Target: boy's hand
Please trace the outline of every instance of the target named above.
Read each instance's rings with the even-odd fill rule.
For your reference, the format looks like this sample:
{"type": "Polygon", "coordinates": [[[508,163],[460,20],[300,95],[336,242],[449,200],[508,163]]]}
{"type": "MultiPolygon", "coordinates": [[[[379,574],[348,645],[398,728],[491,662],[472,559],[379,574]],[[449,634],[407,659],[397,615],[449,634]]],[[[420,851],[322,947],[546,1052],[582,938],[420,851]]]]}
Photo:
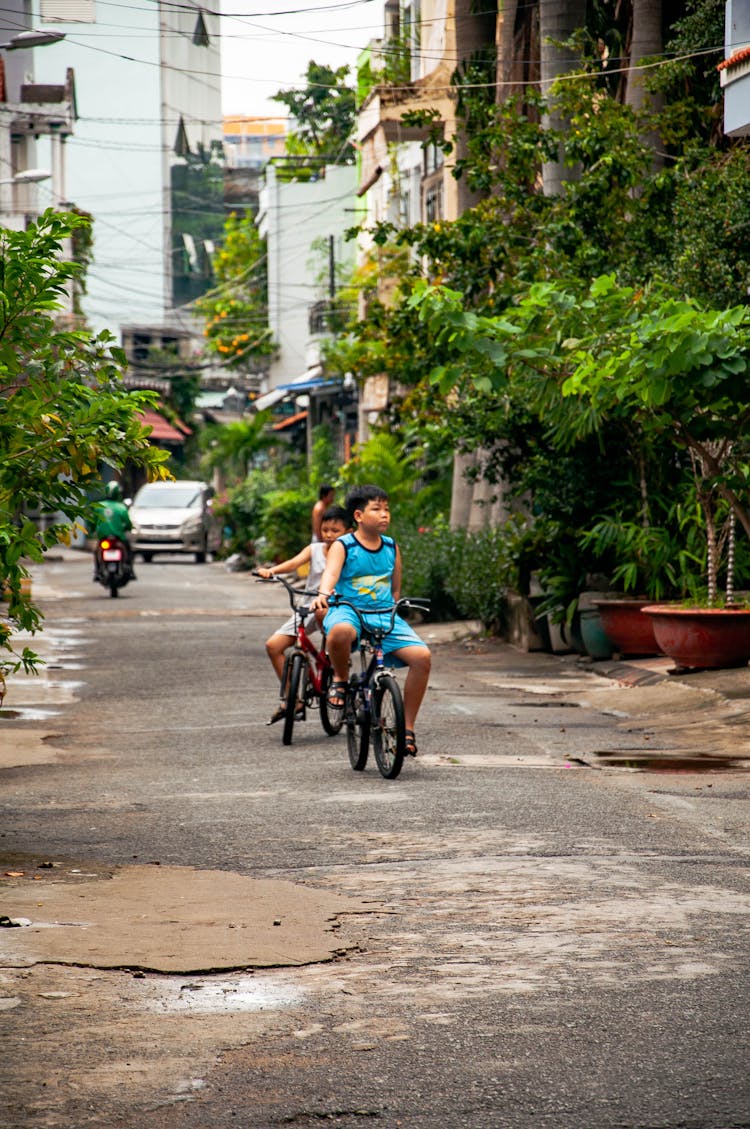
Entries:
{"type": "Polygon", "coordinates": [[[271,568],[267,567],[261,567],[255,570],[258,576],[264,579],[270,579],[274,575],[271,568]]]}
{"type": "Polygon", "coordinates": [[[310,606],[311,610],[315,612],[320,611],[326,611],[328,608],[328,602],[329,596],[320,593],[311,601],[310,606]]]}

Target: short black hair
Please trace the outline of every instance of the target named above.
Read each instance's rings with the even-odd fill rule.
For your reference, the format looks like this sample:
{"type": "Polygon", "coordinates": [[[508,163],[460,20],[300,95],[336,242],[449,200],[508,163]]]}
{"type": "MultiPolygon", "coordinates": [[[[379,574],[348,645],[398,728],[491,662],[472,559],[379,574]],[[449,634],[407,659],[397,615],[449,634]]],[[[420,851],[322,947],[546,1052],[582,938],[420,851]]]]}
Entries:
{"type": "Polygon", "coordinates": [[[346,507],[353,522],[355,510],[363,510],[369,502],[383,500],[388,502],[388,494],[383,488],[373,484],[367,484],[358,486],[352,488],[349,492],[346,499],[346,507]]]}
{"type": "Polygon", "coordinates": [[[330,484],[322,484],[319,489],[319,500],[323,500],[328,494],[335,492],[334,486],[330,484]]]}
{"type": "Polygon", "coordinates": [[[350,523],[349,515],[346,509],[339,505],[334,504],[328,507],[324,512],[321,519],[321,525],[326,522],[333,521],[341,521],[347,528],[350,523]]]}

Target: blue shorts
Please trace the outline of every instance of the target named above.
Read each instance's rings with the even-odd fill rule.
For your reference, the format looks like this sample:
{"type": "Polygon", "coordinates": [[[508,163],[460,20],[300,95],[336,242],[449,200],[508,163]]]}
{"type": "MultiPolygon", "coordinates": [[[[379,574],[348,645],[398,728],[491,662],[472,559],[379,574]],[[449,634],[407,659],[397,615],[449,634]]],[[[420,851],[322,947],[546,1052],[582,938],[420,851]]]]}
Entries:
{"type": "MultiPolygon", "coordinates": [[[[396,615],[393,630],[386,635],[383,641],[383,651],[385,656],[406,647],[413,646],[428,647],[404,619],[396,615]]],[[[322,627],[327,634],[333,626],[344,622],[354,628],[356,635],[355,646],[359,644],[361,629],[360,622],[355,612],[345,605],[329,608],[322,627]]],[[[363,613],[366,624],[374,626],[388,626],[391,614],[363,613]]]]}

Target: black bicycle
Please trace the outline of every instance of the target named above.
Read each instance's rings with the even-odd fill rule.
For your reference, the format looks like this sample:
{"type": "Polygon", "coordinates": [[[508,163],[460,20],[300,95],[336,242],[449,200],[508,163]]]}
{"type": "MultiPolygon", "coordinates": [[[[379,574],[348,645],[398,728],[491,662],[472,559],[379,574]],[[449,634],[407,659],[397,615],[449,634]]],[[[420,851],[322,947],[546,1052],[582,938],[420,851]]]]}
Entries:
{"type": "Polygon", "coordinates": [[[331,706],[327,695],[333,672],[324,644],[318,650],[310,639],[305,628],[305,621],[310,612],[309,603],[314,596],[305,589],[295,587],[280,575],[264,578],[256,576],[264,582],[280,583],[285,587],[294,616],[295,632],[295,641],[286,653],[281,683],[284,711],[282,741],[284,745],[291,745],[295,720],[305,720],[307,709],[319,708],[321,724],[328,735],[334,736],[341,730],[344,719],[344,710],[331,706]]]}
{"type": "Polygon", "coordinates": [[[351,673],[347,689],[343,720],[346,730],[348,754],[351,766],[355,771],[362,771],[366,766],[371,740],[376,762],[381,775],[387,779],[395,779],[401,771],[406,751],[404,711],[401,689],[391,669],[384,666],[383,641],[394,626],[396,614],[402,609],[428,610],[429,601],[403,598],[388,609],[378,609],[377,616],[388,616],[385,627],[369,624],[360,610],[350,601],[334,595],[330,599],[330,606],[343,605],[349,607],[357,614],[361,629],[359,649],[360,659],[360,671],[351,673]]]}

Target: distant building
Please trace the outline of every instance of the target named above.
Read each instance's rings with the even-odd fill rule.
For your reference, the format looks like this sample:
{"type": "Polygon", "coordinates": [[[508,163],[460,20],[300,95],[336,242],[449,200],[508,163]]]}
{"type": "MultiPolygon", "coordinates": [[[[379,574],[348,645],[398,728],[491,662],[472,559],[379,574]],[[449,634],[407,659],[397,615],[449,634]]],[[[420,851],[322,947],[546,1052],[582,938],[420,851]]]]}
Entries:
{"type": "MultiPolygon", "coordinates": [[[[90,0],[38,0],[40,24],[66,32],[65,61],[75,67],[80,124],[67,146],[68,191],[71,198],[94,217],[94,258],[89,274],[83,308],[93,326],[116,330],[122,323],[157,324],[170,321],[170,312],[201,294],[210,283],[210,254],[224,224],[219,18],[196,1],[107,5],[90,0]]],[[[35,50],[37,82],[52,82],[60,69],[55,47],[35,50]]]]}
{"type": "Polygon", "coordinates": [[[227,210],[248,210],[254,214],[258,211],[259,195],[263,171],[269,160],[284,155],[285,151],[287,124],[286,119],[243,116],[224,117],[224,146],[226,157],[225,182],[224,191],[227,210]]]}
{"type": "Polygon", "coordinates": [[[0,42],[7,48],[0,53],[0,225],[20,231],[42,211],[51,205],[58,207],[69,200],[66,185],[64,144],[73,133],[76,116],[76,92],[70,52],[65,42],[23,49],[9,49],[19,35],[31,31],[29,5],[22,0],[7,0],[0,12],[0,42]],[[37,62],[46,51],[52,55],[46,61],[46,81],[40,78],[37,62]]]}
{"type": "Polygon", "coordinates": [[[268,324],[279,351],[270,363],[269,388],[291,381],[318,365],[320,333],[323,323],[311,315],[319,302],[326,299],[335,288],[335,272],[343,263],[354,267],[355,251],[353,241],[347,242],[343,234],[351,225],[351,214],[355,197],[357,176],[355,166],[328,167],[318,179],[310,181],[280,181],[272,164],[268,164],[257,223],[261,234],[267,241],[268,283],[268,324]]]}
{"type": "Polygon", "coordinates": [[[284,156],[287,130],[287,122],[285,118],[274,118],[243,116],[226,116],[223,122],[223,133],[228,169],[250,168],[260,172],[271,158],[284,156]]]}

